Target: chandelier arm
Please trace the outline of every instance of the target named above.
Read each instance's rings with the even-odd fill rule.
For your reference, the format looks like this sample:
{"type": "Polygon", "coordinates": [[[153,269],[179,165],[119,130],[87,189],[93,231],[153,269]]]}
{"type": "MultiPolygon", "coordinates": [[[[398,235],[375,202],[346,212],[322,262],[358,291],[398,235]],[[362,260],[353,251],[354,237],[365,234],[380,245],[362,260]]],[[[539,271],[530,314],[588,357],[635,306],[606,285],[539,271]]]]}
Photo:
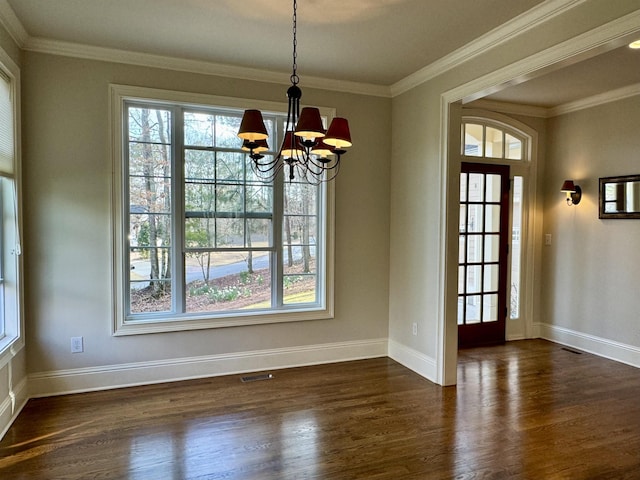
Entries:
{"type": "Polygon", "coordinates": [[[315,167],[322,170],[330,170],[334,169],[337,164],[339,163],[340,158],[339,155],[336,159],[328,161],[329,162],[319,162],[313,159],[313,157],[309,157],[309,163],[313,165],[315,167]]]}
{"type": "Polygon", "coordinates": [[[265,183],[272,183],[274,179],[278,176],[284,164],[282,163],[278,164],[274,164],[269,168],[263,170],[254,162],[252,162],[252,170],[259,180],[265,183]]]}
{"type": "Polygon", "coordinates": [[[252,163],[252,167],[254,167],[254,170],[262,173],[266,173],[281,168],[280,166],[280,162],[269,162],[261,163],[257,161],[253,161],[252,163]]]}
{"type": "Polygon", "coordinates": [[[338,164],[334,170],[333,170],[331,175],[324,179],[323,176],[324,172],[317,173],[309,169],[305,177],[306,182],[310,184],[315,186],[332,181],[337,176],[339,169],[338,164]]]}

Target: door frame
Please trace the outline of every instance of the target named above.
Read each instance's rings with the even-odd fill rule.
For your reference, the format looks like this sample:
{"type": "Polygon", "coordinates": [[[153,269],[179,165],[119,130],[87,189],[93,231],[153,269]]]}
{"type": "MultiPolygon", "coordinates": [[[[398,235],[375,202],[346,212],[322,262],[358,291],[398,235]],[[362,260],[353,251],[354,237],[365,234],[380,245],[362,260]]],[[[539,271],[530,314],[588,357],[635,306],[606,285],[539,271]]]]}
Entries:
{"type": "MultiPolygon", "coordinates": [[[[475,119],[493,124],[509,130],[514,130],[526,138],[528,163],[508,162],[511,168],[510,177],[523,174],[523,169],[527,169],[526,176],[528,180],[525,191],[526,197],[522,207],[522,223],[525,229],[522,263],[524,269],[521,279],[521,310],[524,317],[524,332],[518,338],[538,338],[540,333],[533,321],[535,315],[534,308],[536,295],[534,279],[540,275],[540,262],[542,243],[535,240],[540,237],[542,230],[542,216],[538,207],[537,165],[538,149],[538,134],[532,127],[505,115],[484,110],[463,108],[462,101],[444,102],[445,95],[443,95],[443,113],[442,122],[447,121],[446,136],[442,139],[447,159],[443,174],[443,204],[441,224],[443,233],[441,245],[441,287],[442,295],[439,306],[439,319],[436,382],[442,385],[455,385],[457,381],[457,358],[458,340],[457,307],[458,242],[459,180],[461,163],[466,160],[462,155],[461,143],[462,139],[461,127],[463,122],[475,119]]],[[[509,335],[507,322],[507,340],[517,339],[509,335]]]]}

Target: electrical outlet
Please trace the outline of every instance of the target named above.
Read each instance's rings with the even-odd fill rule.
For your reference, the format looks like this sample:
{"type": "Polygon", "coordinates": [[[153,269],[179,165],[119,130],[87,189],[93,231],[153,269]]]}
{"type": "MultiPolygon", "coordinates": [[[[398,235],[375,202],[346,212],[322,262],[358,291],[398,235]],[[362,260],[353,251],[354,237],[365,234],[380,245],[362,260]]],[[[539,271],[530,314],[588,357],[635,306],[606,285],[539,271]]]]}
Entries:
{"type": "Polygon", "coordinates": [[[550,234],[545,234],[545,244],[546,246],[550,246],[552,243],[552,235],[550,234]]]}
{"type": "Polygon", "coordinates": [[[84,351],[83,346],[83,337],[81,336],[79,337],[71,337],[71,353],[81,353],[84,351]]]}
{"type": "Polygon", "coordinates": [[[417,334],[418,330],[418,326],[416,322],[415,321],[412,325],[412,333],[415,337],[417,334]]]}

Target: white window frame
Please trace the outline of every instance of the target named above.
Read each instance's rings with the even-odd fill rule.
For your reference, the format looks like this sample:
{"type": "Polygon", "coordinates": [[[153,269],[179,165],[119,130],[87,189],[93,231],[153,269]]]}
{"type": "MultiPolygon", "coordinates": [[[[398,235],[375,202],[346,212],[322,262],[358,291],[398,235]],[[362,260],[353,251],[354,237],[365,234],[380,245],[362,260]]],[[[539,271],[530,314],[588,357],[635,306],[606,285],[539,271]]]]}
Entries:
{"type": "Polygon", "coordinates": [[[22,209],[21,194],[21,162],[20,101],[20,69],[4,50],[0,49],[0,70],[10,89],[13,127],[13,148],[12,171],[0,173],[0,279],[0,369],[10,362],[13,357],[25,346],[23,308],[23,284],[21,246],[21,213],[22,209]]]}
{"type": "MultiPolygon", "coordinates": [[[[334,253],[335,191],[334,182],[322,183],[324,218],[320,218],[325,245],[324,249],[318,252],[318,262],[323,261],[324,275],[320,276],[321,283],[318,287],[318,303],[314,305],[288,306],[276,309],[242,312],[222,312],[198,314],[157,314],[135,320],[126,317],[125,280],[125,238],[124,212],[129,200],[124,198],[123,188],[125,148],[124,129],[126,102],[156,102],[160,104],[173,104],[197,108],[205,106],[238,109],[257,108],[265,112],[286,113],[287,105],[283,103],[259,101],[121,85],[110,84],[110,121],[113,168],[112,191],[112,259],[113,335],[118,336],[248,325],[326,319],[334,317],[334,253]]],[[[321,114],[331,120],[335,114],[335,109],[320,108],[321,114]]]]}

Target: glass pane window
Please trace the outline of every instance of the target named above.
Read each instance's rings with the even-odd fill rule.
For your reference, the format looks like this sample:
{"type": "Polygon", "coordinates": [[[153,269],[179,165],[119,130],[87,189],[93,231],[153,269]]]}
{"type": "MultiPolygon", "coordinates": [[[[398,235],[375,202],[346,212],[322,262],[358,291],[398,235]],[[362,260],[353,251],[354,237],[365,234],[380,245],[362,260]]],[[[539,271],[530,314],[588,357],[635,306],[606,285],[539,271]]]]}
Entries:
{"type": "Polygon", "coordinates": [[[129,304],[131,313],[167,311],[170,307],[173,293],[171,288],[172,224],[171,212],[172,192],[171,179],[172,175],[171,142],[172,113],[168,110],[152,107],[132,106],[128,111],[128,211],[129,223],[128,227],[129,283],[129,304]],[[162,301],[153,301],[161,297],[162,301]]]}
{"type": "Polygon", "coordinates": [[[522,145],[522,141],[512,136],[513,135],[505,134],[505,146],[506,158],[516,160],[522,160],[523,156],[522,145]]]}
{"type": "Polygon", "coordinates": [[[523,176],[515,176],[513,182],[512,221],[511,263],[511,272],[510,276],[511,280],[510,293],[510,319],[518,319],[520,315],[521,283],[521,270],[522,246],[523,210],[523,176]]]}
{"type": "Polygon", "coordinates": [[[463,155],[470,156],[481,157],[484,155],[483,148],[484,130],[482,125],[476,124],[465,124],[464,129],[464,136],[463,155]]]}
{"type": "MultiPolygon", "coordinates": [[[[125,145],[122,171],[123,209],[126,220],[122,222],[122,241],[126,267],[123,271],[124,324],[156,320],[180,320],[205,314],[210,318],[244,316],[247,311],[271,313],[282,308],[318,310],[325,307],[326,184],[314,185],[296,181],[285,181],[281,176],[269,182],[260,181],[252,169],[252,160],[241,149],[241,141],[237,136],[243,111],[225,108],[185,106],[178,104],[124,100],[123,127],[125,145]]],[[[285,114],[264,114],[271,144],[277,145],[286,119],[285,114]]]]}
{"type": "Polygon", "coordinates": [[[486,127],[485,132],[485,156],[493,158],[504,158],[504,152],[503,147],[504,143],[503,136],[503,131],[495,128],[490,127],[486,127]]]}
{"type": "Polygon", "coordinates": [[[478,123],[464,123],[462,131],[463,136],[462,149],[462,155],[470,157],[483,157],[489,159],[523,160],[524,156],[523,150],[524,146],[523,139],[517,137],[515,133],[510,133],[505,129],[498,126],[492,126],[488,124],[478,123]]]}

